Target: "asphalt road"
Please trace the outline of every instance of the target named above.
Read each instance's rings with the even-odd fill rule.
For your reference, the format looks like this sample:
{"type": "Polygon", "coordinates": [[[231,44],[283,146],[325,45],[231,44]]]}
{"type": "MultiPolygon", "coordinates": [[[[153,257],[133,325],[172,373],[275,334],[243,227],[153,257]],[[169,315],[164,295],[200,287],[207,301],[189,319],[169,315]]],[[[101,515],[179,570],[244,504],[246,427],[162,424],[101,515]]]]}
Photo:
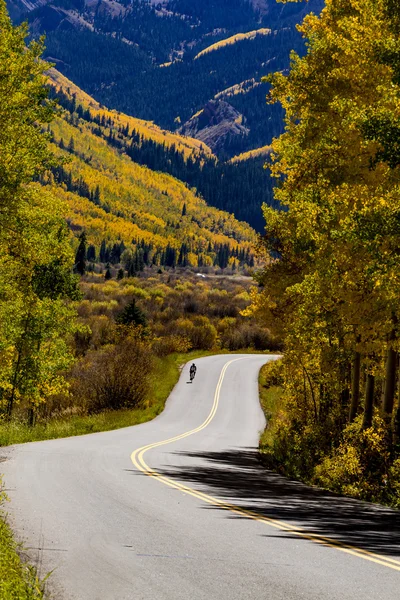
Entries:
{"type": "Polygon", "coordinates": [[[161,416],[150,423],[113,432],[24,445],[0,451],[5,460],[1,465],[11,502],[8,509],[12,525],[44,575],[53,569],[50,588],[56,598],[80,600],[369,600],[400,600],[400,513],[312,489],[263,470],[257,460],[256,445],[265,421],[258,402],[257,374],[266,357],[245,355],[236,357],[219,356],[197,360],[198,370],[194,384],[188,384],[187,365],[161,416]]]}

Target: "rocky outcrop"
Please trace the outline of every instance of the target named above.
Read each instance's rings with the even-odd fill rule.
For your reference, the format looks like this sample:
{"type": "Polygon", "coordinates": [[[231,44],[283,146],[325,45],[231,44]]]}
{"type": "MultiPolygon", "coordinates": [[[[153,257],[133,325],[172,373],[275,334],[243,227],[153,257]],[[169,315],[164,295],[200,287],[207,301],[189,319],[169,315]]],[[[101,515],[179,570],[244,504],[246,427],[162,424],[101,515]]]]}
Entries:
{"type": "Polygon", "coordinates": [[[227,139],[242,138],[249,134],[249,129],[246,127],[243,115],[227,102],[223,100],[214,100],[209,102],[202,110],[195,115],[178,130],[180,134],[196,138],[204,142],[217,154],[224,148],[227,139]]]}

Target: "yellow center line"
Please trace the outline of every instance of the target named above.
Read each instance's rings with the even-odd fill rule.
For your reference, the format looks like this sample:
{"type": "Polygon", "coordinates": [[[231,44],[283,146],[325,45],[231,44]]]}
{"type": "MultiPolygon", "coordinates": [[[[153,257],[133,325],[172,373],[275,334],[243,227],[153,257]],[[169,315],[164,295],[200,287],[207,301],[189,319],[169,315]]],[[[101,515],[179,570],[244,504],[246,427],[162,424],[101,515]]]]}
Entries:
{"type": "Polygon", "coordinates": [[[301,527],[294,528],[288,523],[269,517],[261,515],[257,513],[223,501],[217,498],[175,481],[165,476],[148,466],[144,459],[145,453],[152,449],[173,443],[202,431],[211,423],[218,409],[221,389],[228,367],[233,363],[244,359],[240,358],[227,362],[222,369],[216,388],[213,404],[210,413],[202,424],[196,428],[171,438],[144,446],[137,449],[131,454],[132,463],[138,470],[168,486],[216,507],[253,520],[258,521],[321,545],[327,546],[400,572],[400,561],[359,548],[328,537],[308,532],[301,527]]]}

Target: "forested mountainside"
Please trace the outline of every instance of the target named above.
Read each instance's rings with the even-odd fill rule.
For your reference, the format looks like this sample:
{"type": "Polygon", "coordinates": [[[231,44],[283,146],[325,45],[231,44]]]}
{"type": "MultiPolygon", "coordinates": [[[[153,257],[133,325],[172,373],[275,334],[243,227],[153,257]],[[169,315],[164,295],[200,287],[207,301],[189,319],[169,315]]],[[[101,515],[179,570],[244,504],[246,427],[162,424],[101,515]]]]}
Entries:
{"type": "Polygon", "coordinates": [[[238,222],[232,215],[209,207],[196,191],[170,175],[155,171],[148,167],[157,167],[160,160],[176,159],[181,168],[213,161],[209,149],[197,141],[179,137],[162,131],[153,125],[101,107],[56,71],[51,71],[50,76],[52,96],[57,97],[64,107],[48,129],[52,149],[60,159],[51,172],[40,176],[40,183],[49,187],[69,208],[67,218],[70,228],[78,235],[84,230],[90,248],[89,259],[118,264],[125,250],[130,249],[135,258],[134,271],[141,270],[145,265],[168,266],[208,266],[227,267],[252,266],[254,262],[251,246],[255,239],[255,233],[247,224],[238,222]]]}
{"type": "Polygon", "coordinates": [[[262,231],[264,224],[261,207],[264,202],[269,205],[278,206],[273,198],[271,177],[263,167],[268,148],[263,148],[248,154],[241,155],[228,163],[219,161],[212,153],[208,146],[195,139],[162,130],[151,122],[140,120],[105,108],[53,68],[50,73],[52,84],[50,92],[69,114],[69,119],[74,123],[80,120],[96,135],[121,154],[126,155],[136,163],[147,167],[152,170],[169,174],[185,183],[212,206],[235,214],[238,219],[246,221],[258,231],[262,231]]]}
{"type": "MultiPolygon", "coordinates": [[[[307,3],[278,4],[273,0],[166,0],[161,2],[98,0],[8,0],[10,11],[15,20],[28,19],[32,34],[46,33],[46,56],[55,63],[59,70],[105,105],[144,119],[153,120],[164,128],[179,129],[210,102],[222,103],[224,115],[229,104],[231,114],[237,114],[231,121],[222,119],[221,136],[217,134],[222,116],[213,114],[215,129],[210,141],[220,156],[226,158],[267,144],[282,130],[282,114],[279,106],[265,106],[266,85],[260,83],[262,75],[289,67],[289,51],[303,52],[303,41],[294,27],[310,9],[317,12],[322,8],[323,0],[311,0],[307,3]]],[[[194,134],[203,140],[201,128],[194,134]]],[[[203,126],[210,127],[206,119],[203,126]]]]}

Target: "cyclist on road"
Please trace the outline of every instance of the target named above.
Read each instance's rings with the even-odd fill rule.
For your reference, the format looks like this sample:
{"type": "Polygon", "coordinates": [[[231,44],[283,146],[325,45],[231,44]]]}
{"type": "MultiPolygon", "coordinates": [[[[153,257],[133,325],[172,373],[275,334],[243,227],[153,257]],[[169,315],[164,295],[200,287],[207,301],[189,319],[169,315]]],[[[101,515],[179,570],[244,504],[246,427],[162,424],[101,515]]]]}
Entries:
{"type": "Polygon", "coordinates": [[[193,382],[193,380],[196,374],[197,368],[195,364],[193,363],[190,368],[190,381],[193,382]]]}

